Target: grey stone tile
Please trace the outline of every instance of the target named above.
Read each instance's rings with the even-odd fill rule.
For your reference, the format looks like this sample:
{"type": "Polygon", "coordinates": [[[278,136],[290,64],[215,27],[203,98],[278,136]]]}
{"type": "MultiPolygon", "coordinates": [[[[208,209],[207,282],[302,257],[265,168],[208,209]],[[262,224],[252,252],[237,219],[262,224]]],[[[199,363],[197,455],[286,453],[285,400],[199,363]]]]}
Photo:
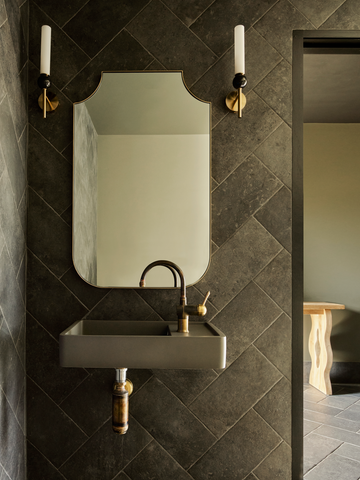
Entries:
{"type": "Polygon", "coordinates": [[[259,82],[266,77],[266,76],[282,59],[281,55],[253,28],[250,28],[246,33],[245,41],[246,43],[246,75],[248,82],[244,93],[256,87],[259,82]]]}
{"type": "Polygon", "coordinates": [[[317,0],[315,3],[311,0],[291,0],[292,4],[304,15],[310,20],[313,25],[317,28],[330,16],[334,13],[334,11],[340,7],[344,2],[344,0],[317,0]]]}
{"type": "Polygon", "coordinates": [[[0,105],[0,131],[2,132],[1,139],[1,145],[2,151],[8,171],[14,196],[16,206],[18,206],[20,202],[24,192],[26,184],[26,177],[14,127],[8,99],[8,97],[5,97],[0,105]]]}
{"type": "Polygon", "coordinates": [[[98,288],[94,287],[83,280],[77,273],[74,267],[71,267],[61,278],[62,283],[64,283],[74,294],[87,308],[92,309],[109,291],[109,289],[103,288],[98,288]]]}
{"type": "MultiPolygon", "coordinates": [[[[0,61],[0,104],[7,93],[6,85],[4,76],[3,71],[3,66],[1,60],[0,61]]],[[[1,0],[0,1],[1,3],[1,0]]]]}
{"type": "Polygon", "coordinates": [[[266,266],[262,272],[256,277],[255,281],[284,311],[287,315],[291,316],[291,255],[284,249],[270,264],[266,266]]]}
{"type": "Polygon", "coordinates": [[[306,389],[304,393],[304,400],[309,401],[307,402],[312,402],[316,403],[326,398],[327,397],[326,395],[315,388],[310,386],[310,388],[306,389]]]}
{"type": "Polygon", "coordinates": [[[112,387],[115,380],[115,369],[101,369],[93,371],[91,375],[77,388],[61,403],[61,408],[87,435],[91,436],[108,420],[112,413],[112,387]],[[83,408],[86,404],[86,409],[83,408]]]}
{"type": "Polygon", "coordinates": [[[220,329],[227,337],[227,365],[231,364],[252,342],[258,338],[281,313],[280,308],[252,282],[251,282],[213,319],[212,323],[220,329]]]}
{"type": "MultiPolygon", "coordinates": [[[[66,95],[71,101],[76,102],[84,100],[94,92],[100,81],[101,71],[130,70],[144,70],[154,59],[125,29],[116,36],[112,42],[108,45],[84,68],[75,76],[63,90],[66,95]]],[[[68,145],[68,142],[64,147],[68,145]]]]}
{"type": "Polygon", "coordinates": [[[113,434],[111,420],[107,422],[60,468],[60,472],[64,475],[67,480],[78,480],[81,478],[98,478],[110,480],[142,450],[151,441],[151,437],[133,418],[129,418],[129,428],[125,436],[113,434]]]}
{"type": "Polygon", "coordinates": [[[328,438],[321,436],[316,433],[312,433],[304,438],[304,473],[307,472],[333,452],[341,445],[341,441],[328,438]]]}
{"type": "Polygon", "coordinates": [[[350,458],[352,459],[360,462],[360,447],[353,446],[353,445],[343,443],[338,450],[337,448],[336,454],[342,456],[346,458],[350,458]]]}
{"type": "Polygon", "coordinates": [[[54,338],[58,338],[59,334],[73,323],[84,316],[87,310],[55,276],[29,251],[28,254],[28,272],[27,295],[27,310],[54,338]]]}
{"type": "MultiPolygon", "coordinates": [[[[24,50],[17,42],[17,36],[14,30],[14,26],[12,22],[5,22],[0,31],[0,47],[2,52],[6,52],[6,55],[1,63],[1,67],[8,98],[14,126],[13,127],[16,133],[18,139],[27,122],[27,93],[26,84],[27,68],[23,68],[27,59],[24,50]]],[[[22,29],[16,28],[16,31],[22,29]]]]}
{"type": "Polygon", "coordinates": [[[183,70],[186,84],[190,87],[216,60],[216,56],[186,27],[158,0],[154,0],[127,26],[127,30],[157,59],[169,70],[183,70]],[[156,36],[152,35],[155,30],[157,32],[156,36]],[[183,48],[178,48],[180,44],[183,48]]]}
{"type": "Polygon", "coordinates": [[[256,476],[261,480],[276,479],[289,480],[292,478],[291,469],[291,448],[283,441],[255,470],[256,476]]]}
{"type": "Polygon", "coordinates": [[[72,104],[58,89],[54,84],[50,87],[50,91],[58,96],[59,106],[53,113],[48,113],[46,119],[43,118],[43,114],[38,104],[38,98],[41,93],[41,91],[37,85],[38,71],[32,63],[29,63],[29,123],[59,151],[65,148],[72,140],[73,135],[72,114],[72,104]]]}
{"type": "Polygon", "coordinates": [[[60,215],[72,203],[72,167],[55,148],[30,125],[29,132],[29,157],[28,180],[30,186],[41,197],[60,215]]]}
{"type": "Polygon", "coordinates": [[[28,144],[28,125],[26,125],[19,139],[19,146],[21,157],[23,162],[24,170],[28,169],[27,168],[27,164],[28,144]]]}
{"type": "Polygon", "coordinates": [[[132,480],[144,480],[152,478],[156,478],[158,480],[167,480],[171,478],[176,478],[176,480],[190,480],[193,478],[187,473],[182,468],[157,442],[153,441],[125,468],[125,471],[132,480]]]}
{"type": "Polygon", "coordinates": [[[64,478],[52,464],[29,442],[27,444],[27,464],[28,480],[39,480],[39,473],[40,471],[43,477],[49,480],[64,480],[64,478]]]}
{"type": "Polygon", "coordinates": [[[247,411],[281,378],[280,374],[254,347],[250,346],[233,364],[220,375],[218,379],[209,386],[189,407],[201,421],[218,437],[225,433],[247,411]],[[224,402],[224,391],[226,390],[226,402],[224,402]],[[231,388],[226,387],[231,384],[231,388]]]}
{"type": "Polygon", "coordinates": [[[21,325],[19,335],[15,345],[18,354],[23,367],[25,372],[26,360],[26,312],[24,311],[22,324],[21,325]]]}
{"type": "MultiPolygon", "coordinates": [[[[358,432],[360,429],[360,423],[358,422],[340,418],[336,416],[329,414],[317,411],[318,410],[310,410],[307,408],[304,411],[304,418],[309,421],[316,422],[320,422],[323,424],[334,427],[339,428],[352,432],[358,432]]],[[[304,406],[308,407],[308,405],[304,406]]]]}
{"type": "Polygon", "coordinates": [[[305,400],[304,403],[304,408],[305,410],[309,410],[314,412],[323,413],[327,415],[329,415],[336,416],[342,412],[342,410],[334,407],[318,404],[320,403],[315,403],[309,402],[305,400]]]}
{"type": "Polygon", "coordinates": [[[282,123],[255,151],[255,155],[284,183],[287,187],[291,188],[292,152],[292,133],[290,128],[286,123],[282,123]]]}
{"type": "Polygon", "coordinates": [[[142,288],[137,290],[138,295],[148,304],[153,308],[161,318],[167,321],[177,321],[176,309],[179,304],[179,300],[180,296],[179,289],[150,289],[142,288]]]}
{"type": "Polygon", "coordinates": [[[0,27],[7,19],[7,14],[5,6],[4,0],[0,0],[0,27]]]}
{"type": "Polygon", "coordinates": [[[212,212],[212,233],[213,239],[219,247],[239,228],[244,224],[249,217],[266,204],[269,199],[280,188],[281,184],[277,178],[252,154],[213,192],[212,201],[213,205],[212,212]]]}
{"type": "Polygon", "coordinates": [[[72,205],[71,205],[61,214],[61,218],[71,227],[72,227],[72,205]]]}
{"type": "Polygon", "coordinates": [[[281,120],[254,92],[250,92],[247,97],[246,112],[246,122],[241,121],[236,115],[228,114],[213,130],[212,172],[212,175],[219,184],[237,167],[280,125],[281,120]]]}
{"type": "Polygon", "coordinates": [[[13,47],[18,63],[18,73],[25,64],[27,60],[27,55],[26,44],[22,27],[21,22],[20,7],[19,9],[20,4],[11,0],[5,0],[5,4],[7,15],[9,25],[12,39],[13,47]]]}
{"type": "Polygon", "coordinates": [[[13,411],[16,412],[17,406],[22,393],[22,389],[24,374],[24,369],[17,352],[7,322],[3,320],[0,330],[1,363],[0,380],[0,385],[13,411]]]}
{"type": "Polygon", "coordinates": [[[178,370],[164,369],[162,370],[153,370],[154,375],[171,390],[185,405],[189,405],[200,393],[214,381],[219,376],[212,370],[178,370]]]}
{"type": "Polygon", "coordinates": [[[76,450],[86,441],[87,437],[61,410],[28,377],[27,386],[27,397],[28,439],[54,466],[58,467],[76,450]]]}
{"type": "Polygon", "coordinates": [[[28,233],[28,246],[33,253],[56,275],[60,277],[63,274],[69,269],[72,263],[71,252],[71,230],[67,224],[56,214],[52,208],[48,205],[30,188],[29,193],[28,233]]]}
{"type": "Polygon", "coordinates": [[[193,2],[193,0],[166,0],[162,2],[169,7],[175,15],[176,15],[186,24],[184,25],[190,26],[206,9],[214,0],[198,0],[197,2],[193,2]]]}
{"type": "Polygon", "coordinates": [[[216,62],[205,73],[191,88],[192,93],[202,100],[211,101],[212,103],[212,123],[214,127],[225,116],[230,113],[226,106],[225,101],[226,96],[233,90],[232,84],[232,80],[234,76],[234,68],[233,64],[234,60],[233,48],[227,52],[216,62]]]}
{"type": "Polygon", "coordinates": [[[333,454],[326,459],[319,465],[306,475],[306,480],[337,480],[341,478],[343,480],[358,480],[359,476],[360,467],[360,463],[350,459],[345,459],[337,455],[333,454]]]}
{"type": "Polygon", "coordinates": [[[4,248],[0,254],[0,303],[3,314],[8,323],[9,328],[14,342],[16,343],[19,337],[24,316],[25,306],[19,289],[17,285],[16,275],[6,248],[4,248]]]}
{"type": "Polygon", "coordinates": [[[254,409],[287,443],[288,445],[291,444],[291,383],[286,378],[282,378],[255,406],[254,409]]]}
{"type": "Polygon", "coordinates": [[[81,48],[85,52],[92,58],[122,30],[134,16],[136,16],[147,3],[147,0],[139,0],[129,3],[124,0],[108,0],[106,7],[96,0],[91,0],[84,5],[84,7],[64,26],[64,30],[81,48]],[[92,34],[96,29],[96,35],[92,34]]]}
{"type": "Polygon", "coordinates": [[[37,77],[39,76],[40,58],[41,26],[45,24],[50,26],[52,30],[51,33],[52,37],[51,46],[51,67],[50,74],[52,83],[61,89],[87,64],[90,59],[78,45],[67,35],[60,29],[58,25],[35,4],[35,2],[30,2],[30,24],[31,26],[29,40],[29,59],[36,67],[37,73],[37,77]]]}
{"type": "Polygon", "coordinates": [[[206,480],[212,476],[218,480],[227,480],[232,479],[241,480],[245,478],[259,463],[265,457],[280,443],[280,439],[272,429],[252,410],[251,410],[208,451],[189,471],[195,480],[206,480]],[[218,460],[226,458],[226,463],[218,460]]]}
{"type": "Polygon", "coordinates": [[[3,476],[4,480],[11,480],[15,478],[21,469],[21,475],[24,475],[22,466],[25,464],[25,451],[24,446],[25,440],[24,435],[6,398],[1,389],[0,390],[0,430],[1,434],[0,449],[0,456],[2,465],[10,477],[3,470],[3,476]]]}
{"type": "Polygon", "coordinates": [[[291,347],[291,321],[284,313],[253,343],[290,381],[291,378],[291,360],[292,356],[291,347]],[[275,341],[271,339],[277,339],[275,341]]]}
{"type": "Polygon", "coordinates": [[[360,405],[352,405],[338,415],[338,418],[342,418],[350,420],[359,423],[360,421],[360,405]]]}
{"type": "Polygon", "coordinates": [[[56,403],[58,404],[78,386],[89,374],[83,369],[79,368],[61,368],[59,362],[59,348],[58,341],[51,337],[37,321],[28,313],[26,327],[27,355],[26,362],[28,376],[56,403]]]}
{"type": "Polygon", "coordinates": [[[314,27],[291,3],[286,0],[280,0],[272,9],[255,24],[254,28],[291,64],[292,58],[292,35],[293,30],[312,30],[314,27]]]}
{"type": "Polygon", "coordinates": [[[17,274],[24,256],[25,248],[25,239],[20,218],[16,204],[15,204],[13,192],[7,171],[5,171],[0,179],[0,189],[1,193],[0,200],[0,219],[2,230],[7,248],[10,256],[15,273],[17,274]]]}
{"type": "Polygon", "coordinates": [[[113,289],[96,305],[94,309],[87,314],[86,318],[94,320],[125,320],[129,321],[136,320],[147,320],[153,312],[151,308],[145,303],[135,290],[125,289],[113,289]]]}
{"type": "Polygon", "coordinates": [[[219,56],[223,54],[234,43],[234,35],[233,31],[235,26],[240,23],[244,25],[246,30],[265,14],[265,13],[275,2],[275,0],[269,0],[246,2],[242,2],[223,0],[217,0],[203,13],[190,28],[219,56]]]}
{"type": "Polygon", "coordinates": [[[283,187],[255,214],[255,218],[291,253],[291,241],[291,205],[292,199],[291,192],[285,187],[283,187]]]}
{"type": "Polygon", "coordinates": [[[197,284],[197,288],[204,294],[210,289],[212,302],[217,308],[221,309],[236,295],[256,276],[257,272],[261,271],[271,260],[280,251],[281,247],[278,243],[256,220],[250,219],[245,225],[236,232],[234,236],[213,255],[209,270],[205,277],[197,284]]]}
{"type": "Polygon", "coordinates": [[[358,6],[358,2],[355,0],[346,0],[334,13],[330,18],[321,25],[320,29],[326,29],[333,30],[331,29],[342,30],[360,30],[360,14],[358,6]]]}
{"type": "Polygon", "coordinates": [[[265,79],[256,86],[254,90],[287,124],[292,125],[292,78],[291,65],[286,61],[284,60],[274,68],[265,79]]]}
{"type": "Polygon", "coordinates": [[[152,378],[133,398],[130,404],[130,412],[149,432],[171,456],[185,468],[189,468],[213,443],[215,438],[159,380],[152,378]]]}
{"type": "Polygon", "coordinates": [[[320,426],[321,426],[321,423],[317,423],[316,421],[311,421],[306,419],[306,416],[304,416],[304,436],[308,435],[311,432],[315,430],[320,426]]]}
{"type": "Polygon", "coordinates": [[[352,444],[356,446],[360,446],[360,435],[356,433],[346,431],[332,426],[323,425],[315,432],[322,436],[327,437],[344,442],[352,444]]]}
{"type": "Polygon", "coordinates": [[[51,3],[47,0],[36,0],[36,4],[56,23],[61,27],[73,17],[87,2],[87,0],[64,0],[60,3],[61,2],[51,2],[51,3]]]}
{"type": "Polygon", "coordinates": [[[340,393],[339,395],[335,395],[333,391],[333,395],[325,397],[324,399],[320,400],[319,404],[331,406],[342,409],[345,409],[350,406],[357,402],[360,398],[354,395],[343,395],[340,393]]]}

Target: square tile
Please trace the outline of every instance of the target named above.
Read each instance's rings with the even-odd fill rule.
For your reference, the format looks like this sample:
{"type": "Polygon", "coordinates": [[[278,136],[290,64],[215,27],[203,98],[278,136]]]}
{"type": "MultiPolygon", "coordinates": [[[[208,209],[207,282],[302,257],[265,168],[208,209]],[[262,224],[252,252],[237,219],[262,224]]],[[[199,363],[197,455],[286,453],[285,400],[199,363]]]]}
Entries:
{"type": "Polygon", "coordinates": [[[337,455],[333,454],[324,460],[321,464],[317,466],[304,477],[307,480],[321,480],[325,479],[330,480],[337,480],[341,478],[343,480],[358,480],[359,476],[360,467],[360,463],[350,459],[346,459],[337,455]]]}
{"type": "Polygon", "coordinates": [[[292,0],[292,3],[301,13],[307,17],[316,28],[319,28],[321,24],[331,16],[344,2],[344,0],[318,0],[315,2],[311,0],[292,0]]]}
{"type": "Polygon", "coordinates": [[[195,35],[174,15],[158,0],[154,0],[127,26],[127,30],[158,60],[169,70],[183,70],[186,84],[189,87],[200,78],[203,73],[214,63],[216,57],[210,49],[195,35]],[[156,31],[156,35],[152,34],[156,31]]]}
{"type": "Polygon", "coordinates": [[[186,469],[190,467],[196,460],[203,455],[214,442],[215,438],[185,406],[156,378],[152,378],[138,393],[131,398],[130,405],[130,412],[149,432],[166,451],[178,462],[186,469]]]}
{"type": "Polygon", "coordinates": [[[236,425],[231,429],[188,471],[195,480],[206,480],[212,477],[218,480],[243,480],[259,463],[266,456],[280,443],[280,439],[272,429],[251,409],[246,415],[242,417],[236,425]],[[226,459],[225,463],[218,459],[226,459]]]}
{"type": "Polygon", "coordinates": [[[222,435],[237,422],[241,416],[258,402],[260,398],[278,382],[281,377],[279,372],[254,347],[250,346],[235,362],[220,375],[218,379],[209,386],[189,407],[201,421],[218,437],[222,435]],[[226,390],[226,402],[224,402],[224,393],[226,390]],[[226,387],[231,384],[230,390],[226,387]]]}
{"type": "Polygon", "coordinates": [[[323,436],[317,435],[317,433],[311,433],[304,438],[304,474],[307,472],[323,460],[340,446],[342,442],[338,440],[327,438],[323,436]]]}

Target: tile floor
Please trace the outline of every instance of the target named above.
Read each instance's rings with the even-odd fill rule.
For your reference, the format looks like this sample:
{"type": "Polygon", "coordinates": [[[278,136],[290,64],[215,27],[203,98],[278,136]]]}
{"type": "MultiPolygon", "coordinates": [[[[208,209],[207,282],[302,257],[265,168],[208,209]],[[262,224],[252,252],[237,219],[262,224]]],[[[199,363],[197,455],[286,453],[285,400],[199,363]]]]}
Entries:
{"type": "Polygon", "coordinates": [[[327,396],[308,384],[304,384],[304,479],[309,480],[360,480],[360,385],[333,385],[333,396],[327,396]]]}

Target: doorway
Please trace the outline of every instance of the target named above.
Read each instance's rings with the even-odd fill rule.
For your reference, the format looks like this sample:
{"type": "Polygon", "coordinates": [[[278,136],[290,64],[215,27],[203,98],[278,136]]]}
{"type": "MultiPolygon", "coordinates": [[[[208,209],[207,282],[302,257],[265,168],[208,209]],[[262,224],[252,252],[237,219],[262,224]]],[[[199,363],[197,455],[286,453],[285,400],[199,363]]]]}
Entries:
{"type": "MultiPolygon", "coordinates": [[[[360,53],[360,40],[358,32],[344,31],[294,31],[293,40],[293,170],[293,223],[292,227],[293,237],[292,270],[293,346],[292,378],[293,426],[292,432],[293,460],[292,479],[303,479],[302,467],[303,441],[303,313],[303,284],[304,280],[303,263],[303,253],[304,249],[303,238],[304,230],[303,225],[304,221],[303,198],[303,151],[304,93],[303,89],[304,83],[304,55],[308,53],[315,54],[322,54],[335,53],[340,55],[344,53],[360,53]]],[[[334,86],[333,97],[335,101],[335,88],[334,86]]]]}

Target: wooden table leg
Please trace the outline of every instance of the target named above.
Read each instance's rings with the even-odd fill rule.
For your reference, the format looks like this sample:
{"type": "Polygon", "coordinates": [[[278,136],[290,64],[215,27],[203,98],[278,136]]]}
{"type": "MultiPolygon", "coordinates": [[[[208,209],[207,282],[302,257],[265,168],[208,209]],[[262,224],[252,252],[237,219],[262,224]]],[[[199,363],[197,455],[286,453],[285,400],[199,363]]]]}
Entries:
{"type": "Polygon", "coordinates": [[[330,379],[330,372],[333,360],[333,355],[330,340],[332,325],[332,317],[331,310],[324,310],[322,314],[311,314],[312,326],[311,332],[309,338],[309,350],[312,362],[309,380],[309,383],[325,394],[330,395],[332,394],[332,389],[330,379]]]}

